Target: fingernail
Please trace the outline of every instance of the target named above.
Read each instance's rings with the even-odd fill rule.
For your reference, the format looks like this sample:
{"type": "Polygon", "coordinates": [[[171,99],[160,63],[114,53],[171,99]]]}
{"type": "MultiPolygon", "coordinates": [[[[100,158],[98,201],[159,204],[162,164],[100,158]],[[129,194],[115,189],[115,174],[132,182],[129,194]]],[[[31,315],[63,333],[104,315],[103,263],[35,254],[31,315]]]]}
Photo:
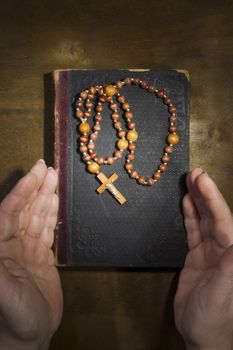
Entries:
{"type": "Polygon", "coordinates": [[[45,160],[43,159],[39,159],[38,162],[41,162],[45,164],[45,160]]]}
{"type": "Polygon", "coordinates": [[[54,170],[53,167],[48,167],[48,170],[54,170]]]}

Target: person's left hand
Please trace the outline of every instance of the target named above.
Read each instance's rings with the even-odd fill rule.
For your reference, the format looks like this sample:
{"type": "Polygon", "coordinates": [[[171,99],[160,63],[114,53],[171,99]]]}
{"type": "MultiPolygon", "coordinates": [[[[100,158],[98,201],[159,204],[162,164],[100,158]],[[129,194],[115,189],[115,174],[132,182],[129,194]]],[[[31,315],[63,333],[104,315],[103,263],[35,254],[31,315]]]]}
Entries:
{"type": "Polygon", "coordinates": [[[62,315],[63,301],[59,275],[54,263],[54,255],[51,249],[54,239],[54,229],[57,221],[58,197],[55,192],[57,185],[57,172],[52,168],[48,168],[40,159],[32,168],[30,172],[23,177],[6,197],[0,205],[0,278],[1,282],[0,295],[0,348],[5,350],[12,349],[16,350],[21,349],[47,349],[50,339],[60,323],[62,315]]]}

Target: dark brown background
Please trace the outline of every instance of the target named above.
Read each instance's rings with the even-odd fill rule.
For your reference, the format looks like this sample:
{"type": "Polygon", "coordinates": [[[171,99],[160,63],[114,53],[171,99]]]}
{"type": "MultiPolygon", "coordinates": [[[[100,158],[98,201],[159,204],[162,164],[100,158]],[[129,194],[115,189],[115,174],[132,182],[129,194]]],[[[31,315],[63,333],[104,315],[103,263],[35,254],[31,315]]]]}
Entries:
{"type": "MultiPolygon", "coordinates": [[[[51,152],[51,143],[48,139],[51,113],[44,94],[49,92],[47,79],[44,74],[59,68],[181,68],[189,70],[191,77],[191,167],[202,166],[216,181],[231,207],[233,207],[232,166],[232,65],[233,60],[232,39],[233,30],[232,21],[233,6],[231,1],[184,1],[76,1],[68,0],[36,1],[8,1],[0,5],[0,64],[1,70],[0,97],[1,129],[0,136],[1,146],[0,163],[1,199],[20,176],[27,171],[36,160],[45,156],[50,165],[52,161],[51,152]]],[[[63,321],[51,344],[50,350],[69,348],[84,350],[112,349],[117,350],[152,350],[184,349],[183,343],[174,326],[172,303],[176,287],[178,271],[81,271],[61,271],[65,305],[63,321]]]]}

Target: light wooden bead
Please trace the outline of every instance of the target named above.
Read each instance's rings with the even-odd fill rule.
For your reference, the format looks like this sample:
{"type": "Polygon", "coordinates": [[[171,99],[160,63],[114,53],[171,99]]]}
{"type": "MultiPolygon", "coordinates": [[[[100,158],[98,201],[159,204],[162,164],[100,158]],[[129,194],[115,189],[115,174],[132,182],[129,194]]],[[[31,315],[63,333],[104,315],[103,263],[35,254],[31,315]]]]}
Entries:
{"type": "Polygon", "coordinates": [[[92,163],[88,164],[87,169],[89,172],[94,174],[98,172],[100,168],[99,164],[95,162],[90,162],[92,163]]]}
{"type": "Polygon", "coordinates": [[[120,149],[125,150],[128,148],[128,141],[125,139],[120,139],[117,143],[117,147],[120,149]]]}
{"type": "Polygon", "coordinates": [[[79,126],[79,131],[84,134],[88,133],[90,130],[90,125],[88,123],[84,122],[85,123],[81,123],[79,126]]]}
{"type": "Polygon", "coordinates": [[[108,85],[104,87],[104,93],[108,96],[110,97],[116,94],[117,90],[113,85],[108,85]]]}
{"type": "Polygon", "coordinates": [[[136,141],[138,139],[138,135],[137,131],[133,130],[131,130],[127,132],[127,139],[130,141],[136,141]]]}
{"type": "Polygon", "coordinates": [[[168,145],[169,144],[175,145],[179,143],[179,136],[176,134],[169,134],[167,138],[168,145]]]}

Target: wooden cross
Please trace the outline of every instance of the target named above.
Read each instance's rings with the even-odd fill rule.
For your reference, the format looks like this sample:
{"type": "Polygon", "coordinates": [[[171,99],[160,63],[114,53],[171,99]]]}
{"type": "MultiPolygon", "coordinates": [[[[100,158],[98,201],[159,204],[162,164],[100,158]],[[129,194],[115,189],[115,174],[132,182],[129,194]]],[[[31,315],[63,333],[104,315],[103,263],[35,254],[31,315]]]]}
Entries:
{"type": "Polygon", "coordinates": [[[97,188],[97,192],[100,193],[101,193],[106,189],[118,200],[120,204],[124,204],[126,200],[125,198],[118,190],[113,184],[113,183],[118,177],[117,173],[112,174],[108,179],[104,174],[100,172],[97,176],[97,178],[103,183],[97,188]]]}

